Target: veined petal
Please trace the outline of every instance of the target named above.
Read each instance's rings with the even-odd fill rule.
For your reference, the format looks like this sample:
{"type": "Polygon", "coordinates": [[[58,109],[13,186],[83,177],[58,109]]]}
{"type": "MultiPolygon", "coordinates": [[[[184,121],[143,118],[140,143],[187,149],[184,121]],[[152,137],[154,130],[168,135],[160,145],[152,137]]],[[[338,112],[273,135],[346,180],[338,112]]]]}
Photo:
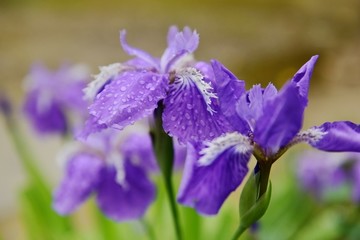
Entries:
{"type": "Polygon", "coordinates": [[[170,86],[169,92],[164,101],[165,108],[163,115],[163,127],[170,135],[178,137],[181,142],[194,141],[200,141],[213,138],[220,135],[225,132],[230,128],[222,115],[216,113],[217,107],[214,102],[217,97],[213,91],[212,87],[203,77],[200,72],[193,68],[188,68],[176,73],[174,82],[170,86]]]}
{"type": "Polygon", "coordinates": [[[91,154],[85,153],[79,153],[69,160],[66,166],[66,170],[65,175],[60,185],[56,190],[54,194],[53,207],[59,214],[64,215],[69,214],[74,211],[77,207],[85,201],[96,188],[100,178],[100,173],[104,166],[104,162],[96,156],[91,154]]]}
{"type": "Polygon", "coordinates": [[[159,61],[153,57],[148,53],[142,50],[132,47],[127,43],[126,38],[126,30],[122,30],[121,32],[120,30],[120,41],[124,51],[129,55],[132,56],[136,56],[136,57],[141,59],[148,63],[152,66],[157,69],[159,69],[159,61]]]}
{"type": "Polygon", "coordinates": [[[193,207],[200,213],[210,215],[216,214],[229,194],[239,186],[248,172],[247,164],[250,158],[252,147],[245,137],[237,133],[230,133],[230,134],[217,138],[202,151],[204,155],[200,156],[197,150],[190,145],[188,146],[189,152],[178,196],[178,201],[182,204],[193,207]]]}
{"type": "Polygon", "coordinates": [[[99,206],[106,216],[116,221],[136,220],[142,217],[147,209],[154,200],[156,191],[153,183],[148,178],[144,170],[140,167],[134,165],[129,161],[125,161],[125,182],[121,185],[116,182],[116,170],[111,167],[105,168],[102,174],[102,179],[97,190],[98,193],[97,200],[99,206]]]}
{"type": "Polygon", "coordinates": [[[105,86],[104,90],[98,94],[93,104],[89,108],[89,113],[94,116],[98,125],[104,124],[108,127],[112,127],[122,129],[140,119],[150,115],[157,106],[157,102],[165,97],[167,85],[166,80],[163,76],[152,72],[144,71],[125,71],[116,77],[112,82],[105,86]]]}
{"type": "Polygon", "coordinates": [[[345,121],[340,121],[338,122],[329,122],[325,123],[320,126],[311,128],[309,130],[301,132],[297,138],[308,143],[312,146],[318,149],[326,151],[335,152],[347,151],[360,152],[360,125],[355,124],[351,122],[345,121]]]}
{"type": "Polygon", "coordinates": [[[254,141],[258,144],[265,150],[267,154],[273,154],[286,145],[292,140],[301,129],[303,120],[303,115],[305,107],[300,96],[298,94],[298,88],[293,84],[287,83],[276,97],[271,99],[265,104],[263,113],[256,123],[254,131],[254,141]]]}
{"type": "Polygon", "coordinates": [[[234,75],[219,62],[213,59],[211,62],[215,78],[216,85],[216,91],[218,95],[220,107],[222,112],[230,122],[235,129],[240,132],[243,133],[247,132],[248,128],[247,123],[237,114],[236,109],[236,104],[242,95],[245,94],[245,85],[244,81],[237,79],[235,75],[234,75]]]}
{"type": "Polygon", "coordinates": [[[308,93],[309,89],[310,79],[312,75],[313,69],[318,58],[318,55],[314,55],[316,56],[311,57],[311,59],[302,66],[294,76],[291,81],[291,82],[297,84],[295,85],[299,87],[299,94],[302,98],[306,107],[308,100],[308,93]]]}

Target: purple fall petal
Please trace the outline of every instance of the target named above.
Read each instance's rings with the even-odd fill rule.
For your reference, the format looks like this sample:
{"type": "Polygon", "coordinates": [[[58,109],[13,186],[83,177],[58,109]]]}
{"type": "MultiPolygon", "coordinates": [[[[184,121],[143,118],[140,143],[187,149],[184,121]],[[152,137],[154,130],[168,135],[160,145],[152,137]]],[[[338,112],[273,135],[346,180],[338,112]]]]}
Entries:
{"type": "Polygon", "coordinates": [[[291,81],[296,84],[299,88],[299,93],[303,100],[305,105],[307,105],[308,99],[308,93],[309,89],[310,79],[312,75],[313,69],[318,58],[318,55],[315,55],[299,69],[297,73],[296,73],[291,81]]]}
{"type": "Polygon", "coordinates": [[[43,107],[42,105],[41,94],[37,91],[31,91],[26,97],[23,109],[25,114],[30,121],[32,125],[38,132],[42,134],[49,133],[57,133],[64,134],[68,129],[66,116],[64,111],[59,104],[50,99],[45,102],[43,107]]]}
{"type": "Polygon", "coordinates": [[[247,164],[250,158],[250,152],[246,154],[242,154],[236,153],[234,147],[228,148],[218,156],[210,165],[204,166],[199,166],[196,161],[199,157],[194,147],[190,145],[188,147],[188,156],[186,163],[181,185],[178,196],[178,201],[182,204],[195,208],[200,213],[208,215],[212,215],[217,214],[223,203],[230,193],[236,189],[242,182],[248,171],[247,164]]]}
{"type": "Polygon", "coordinates": [[[165,108],[163,114],[163,124],[164,130],[172,136],[177,137],[181,142],[194,141],[201,141],[211,139],[220,135],[230,129],[228,124],[222,114],[218,114],[218,107],[214,104],[216,96],[212,91],[211,85],[204,80],[202,75],[198,71],[193,68],[189,68],[184,71],[175,77],[175,82],[170,85],[170,89],[168,94],[164,101],[165,108]]]}
{"type": "Polygon", "coordinates": [[[64,215],[69,214],[75,210],[79,205],[85,201],[96,188],[100,177],[100,173],[104,166],[104,162],[100,159],[97,156],[85,153],[79,153],[67,162],[65,175],[60,185],[57,189],[54,194],[53,207],[59,214],[64,215]]]}
{"type": "Polygon", "coordinates": [[[158,101],[164,98],[166,94],[167,83],[163,76],[150,72],[138,70],[140,71],[126,71],[122,73],[110,83],[106,85],[103,91],[98,94],[93,104],[89,107],[89,111],[98,125],[104,124],[108,127],[112,126],[117,128],[122,129],[128,125],[132,124],[136,121],[152,114],[157,105],[158,101]]]}
{"type": "Polygon", "coordinates": [[[328,122],[318,127],[314,127],[302,133],[302,138],[312,146],[318,149],[326,151],[335,152],[345,151],[360,152],[360,125],[355,124],[351,122],[345,121],[341,121],[337,122],[328,122]]]}
{"type": "Polygon", "coordinates": [[[298,88],[293,84],[287,83],[278,94],[277,96],[266,103],[263,114],[256,123],[254,131],[254,141],[262,147],[269,155],[277,152],[282,147],[289,143],[296,135],[302,127],[303,115],[305,107],[301,98],[298,94],[298,88]]]}
{"type": "Polygon", "coordinates": [[[102,180],[99,185],[97,191],[98,192],[97,199],[99,206],[106,216],[116,221],[136,220],[142,217],[149,206],[154,200],[156,192],[155,187],[149,180],[144,170],[139,167],[134,165],[129,161],[125,161],[125,182],[121,185],[116,182],[116,170],[112,167],[105,168],[102,174],[102,180]]]}

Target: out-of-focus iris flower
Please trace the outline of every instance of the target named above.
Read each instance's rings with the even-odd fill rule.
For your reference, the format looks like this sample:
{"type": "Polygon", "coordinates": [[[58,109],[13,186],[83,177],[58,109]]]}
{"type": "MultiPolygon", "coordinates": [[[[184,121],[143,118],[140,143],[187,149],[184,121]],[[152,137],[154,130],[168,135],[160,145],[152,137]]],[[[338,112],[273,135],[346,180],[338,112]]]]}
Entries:
{"type": "Polygon", "coordinates": [[[29,74],[25,80],[26,96],[24,103],[24,112],[34,129],[40,134],[53,133],[58,133],[63,134],[73,130],[73,124],[77,124],[77,122],[84,119],[86,115],[86,102],[83,98],[82,90],[88,82],[89,76],[87,68],[83,65],[72,65],[64,64],[56,71],[52,72],[40,63],[33,65],[29,74]]]}
{"type": "Polygon", "coordinates": [[[225,128],[227,123],[219,112],[216,95],[212,86],[213,76],[210,64],[194,61],[192,54],[198,46],[199,40],[198,34],[186,26],[181,32],[174,26],[169,29],[167,38],[168,46],[160,58],[154,57],[142,50],[130,46],[126,41],[126,32],[121,30],[120,41],[125,52],[135,58],[123,63],[116,63],[100,68],[101,72],[85,91],[87,98],[94,101],[89,108],[90,117],[82,134],[84,137],[92,133],[110,127],[122,129],[138,120],[151,115],[158,106],[159,102],[164,106],[162,117],[164,130],[172,136],[176,136],[181,142],[192,141],[199,141],[212,138],[219,133],[221,128],[225,128]]]}
{"type": "MultiPolygon", "coordinates": [[[[55,192],[54,197],[53,207],[59,214],[66,215],[71,213],[91,195],[95,193],[98,206],[104,213],[108,217],[116,221],[124,221],[137,219],[143,216],[146,210],[153,201],[156,193],[155,185],[150,180],[148,174],[158,170],[152,147],[151,140],[148,134],[135,133],[122,140],[119,137],[119,131],[109,129],[108,130],[95,134],[87,139],[86,144],[80,145],[63,156],[66,162],[65,167],[65,175],[60,185],[55,192]]],[[[179,164],[183,161],[185,148],[175,144],[175,161],[179,164]]]]}
{"type": "Polygon", "coordinates": [[[239,186],[248,172],[247,164],[252,153],[261,164],[270,166],[291,146],[300,142],[305,142],[318,149],[326,151],[360,151],[360,126],[350,122],[328,122],[301,132],[303,121],[303,114],[308,102],[308,95],[309,83],[317,57],[313,56],[307,63],[303,65],[290,81],[285,84],[279,92],[271,83],[265,89],[258,85],[253,86],[250,90],[246,91],[244,82],[239,80],[217,61],[212,61],[216,82],[216,89],[221,110],[225,115],[232,126],[232,130],[224,133],[205,143],[195,145],[190,152],[186,165],[178,200],[183,204],[194,207],[200,212],[206,214],[216,214],[227,196],[239,186]]]}
{"type": "Polygon", "coordinates": [[[351,199],[357,203],[360,201],[360,155],[357,153],[330,153],[315,151],[307,151],[299,157],[296,171],[300,184],[304,190],[308,191],[319,200],[326,201],[333,191],[339,195],[338,189],[348,189],[349,196],[336,196],[345,199],[351,199]]]}

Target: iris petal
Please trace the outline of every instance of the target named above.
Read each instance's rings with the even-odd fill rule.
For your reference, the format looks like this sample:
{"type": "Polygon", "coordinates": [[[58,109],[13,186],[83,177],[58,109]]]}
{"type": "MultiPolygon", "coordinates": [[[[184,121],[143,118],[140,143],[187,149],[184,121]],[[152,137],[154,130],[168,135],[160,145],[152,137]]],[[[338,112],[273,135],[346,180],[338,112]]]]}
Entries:
{"type": "Polygon", "coordinates": [[[60,185],[55,192],[54,197],[53,208],[60,214],[64,215],[69,214],[75,210],[79,205],[85,201],[96,188],[98,183],[100,179],[100,173],[104,165],[103,161],[97,157],[97,156],[85,153],[81,153],[83,154],[78,154],[68,161],[66,168],[66,172],[63,180],[60,185]]]}
{"type": "Polygon", "coordinates": [[[140,49],[136,48],[133,47],[128,44],[126,40],[126,31],[124,30],[123,29],[120,33],[120,41],[124,51],[129,55],[132,56],[136,56],[136,57],[141,59],[157,69],[159,69],[159,64],[158,60],[153,57],[148,53],[140,49]]]}
{"type": "Polygon", "coordinates": [[[98,94],[93,104],[89,107],[89,111],[99,126],[103,124],[109,127],[114,127],[120,129],[122,129],[128,125],[133,124],[135,121],[150,115],[157,106],[157,102],[166,96],[166,80],[160,75],[151,72],[133,71],[125,71],[105,87],[103,91],[98,94]]]}
{"type": "Polygon", "coordinates": [[[265,150],[267,154],[274,154],[282,147],[289,143],[301,129],[303,120],[303,115],[305,107],[300,96],[298,94],[298,88],[295,84],[287,83],[276,97],[266,103],[263,114],[256,123],[254,131],[254,141],[260,145],[265,150]]]}
{"type": "Polygon", "coordinates": [[[199,165],[197,159],[200,157],[198,151],[190,144],[188,148],[189,153],[187,158],[183,177],[178,196],[178,201],[182,204],[195,208],[200,213],[208,215],[212,215],[217,213],[225,200],[231,192],[235,190],[242,182],[248,171],[247,164],[250,158],[251,149],[246,153],[241,153],[235,150],[235,146],[230,146],[217,155],[215,159],[208,165],[199,165]]]}
{"type": "Polygon", "coordinates": [[[291,81],[296,84],[299,88],[299,94],[302,98],[305,105],[307,105],[308,99],[308,93],[309,89],[310,79],[312,75],[313,69],[318,58],[318,55],[315,55],[307,62],[302,66],[294,76],[291,81]]]}
{"type": "Polygon", "coordinates": [[[125,182],[121,185],[116,182],[116,169],[112,167],[105,168],[102,174],[102,180],[99,185],[98,190],[97,201],[100,208],[106,216],[116,221],[125,221],[138,219],[142,217],[149,206],[153,201],[155,197],[155,186],[150,181],[146,175],[145,171],[140,167],[134,165],[129,161],[125,161],[125,182]]]}
{"type": "Polygon", "coordinates": [[[360,125],[355,124],[351,122],[345,121],[341,121],[337,122],[329,122],[325,123],[318,127],[314,127],[302,133],[303,139],[307,142],[312,146],[318,149],[326,151],[334,152],[347,151],[360,152],[360,125]]]}
{"type": "Polygon", "coordinates": [[[215,60],[211,62],[215,78],[216,85],[216,91],[218,95],[221,110],[226,117],[230,122],[235,129],[240,132],[243,133],[247,132],[248,128],[247,123],[237,114],[236,109],[236,104],[240,98],[245,92],[245,85],[244,81],[238,79],[227,69],[219,62],[215,60]]]}
{"type": "Polygon", "coordinates": [[[158,170],[157,163],[156,165],[156,160],[152,146],[151,137],[147,134],[133,133],[123,141],[125,142],[121,146],[121,152],[123,153],[125,160],[130,160],[130,161],[139,165],[148,170],[158,170]]]}
{"type": "Polygon", "coordinates": [[[160,63],[162,72],[166,73],[172,70],[175,63],[186,55],[184,54],[190,54],[194,52],[197,48],[199,43],[199,36],[196,31],[191,31],[190,27],[184,27],[183,31],[180,31],[175,34],[175,30],[178,29],[174,27],[170,27],[168,35],[168,47],[165,51],[161,58],[160,63]]]}
{"type": "Polygon", "coordinates": [[[165,107],[163,115],[163,128],[172,136],[176,136],[181,142],[194,141],[199,141],[211,139],[222,134],[230,128],[227,122],[222,115],[217,113],[218,107],[214,102],[216,96],[213,92],[210,84],[206,82],[202,75],[195,68],[189,68],[178,74],[174,83],[170,85],[168,96],[165,98],[164,103],[165,107]]]}
{"type": "Polygon", "coordinates": [[[25,102],[23,109],[25,114],[30,121],[32,125],[40,134],[53,133],[60,133],[62,134],[66,132],[68,128],[67,120],[64,111],[61,107],[59,103],[56,102],[51,99],[46,100],[46,106],[42,106],[41,93],[38,91],[32,91],[27,94],[25,102]]]}

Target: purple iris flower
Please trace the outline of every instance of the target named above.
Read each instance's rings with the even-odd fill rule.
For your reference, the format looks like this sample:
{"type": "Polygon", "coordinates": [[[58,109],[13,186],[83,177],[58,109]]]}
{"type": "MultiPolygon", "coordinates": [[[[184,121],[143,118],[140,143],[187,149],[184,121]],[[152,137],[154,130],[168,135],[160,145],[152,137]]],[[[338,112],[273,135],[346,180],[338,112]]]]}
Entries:
{"type": "Polygon", "coordinates": [[[297,172],[298,177],[303,188],[313,194],[318,200],[325,200],[328,193],[345,186],[349,186],[352,192],[351,197],[354,202],[358,203],[360,200],[360,155],[357,153],[332,153],[332,154],[316,151],[308,151],[301,155],[298,161],[297,172]]]}
{"type": "Polygon", "coordinates": [[[148,207],[154,200],[156,192],[155,186],[150,180],[148,176],[149,171],[156,169],[156,163],[154,154],[152,148],[150,137],[146,134],[137,134],[131,135],[123,141],[120,140],[117,133],[113,131],[105,131],[87,140],[87,144],[70,153],[66,158],[66,162],[65,175],[60,185],[55,192],[53,206],[58,213],[64,215],[70,214],[92,194],[95,193],[97,202],[100,208],[106,216],[116,221],[123,221],[137,219],[143,216],[148,207]]]}
{"type": "Polygon", "coordinates": [[[85,118],[86,114],[85,110],[87,105],[82,96],[82,90],[86,85],[88,81],[89,75],[86,67],[79,65],[73,66],[66,64],[62,65],[57,71],[53,72],[49,71],[46,67],[41,64],[35,64],[31,69],[31,70],[25,81],[25,87],[27,92],[24,104],[24,112],[27,117],[36,131],[41,134],[50,133],[57,133],[64,134],[73,128],[69,120],[79,121],[85,118]]]}
{"type": "Polygon", "coordinates": [[[265,89],[258,85],[253,86],[249,91],[245,90],[244,82],[239,80],[228,70],[217,61],[212,62],[215,77],[218,96],[221,110],[231,124],[233,129],[201,144],[197,144],[190,148],[189,155],[185,167],[185,171],[178,197],[180,203],[196,208],[202,214],[216,214],[227,197],[233,191],[241,184],[248,171],[247,165],[252,153],[259,162],[271,165],[275,161],[291,146],[300,142],[305,142],[318,149],[326,151],[360,151],[360,126],[350,122],[328,122],[301,132],[303,121],[303,116],[308,100],[309,82],[318,56],[314,56],[301,67],[291,80],[286,83],[279,92],[271,83],[265,89]]]}
{"type": "Polygon", "coordinates": [[[199,141],[212,138],[225,128],[227,123],[219,112],[219,108],[213,86],[213,76],[210,64],[202,62],[197,62],[193,59],[192,54],[198,46],[199,40],[198,34],[186,26],[181,32],[174,26],[169,29],[167,40],[168,46],[161,57],[157,58],[142,50],[130,46],[126,41],[126,30],[121,31],[120,36],[121,44],[125,52],[135,58],[123,63],[116,63],[100,68],[101,72],[85,91],[87,98],[94,100],[89,109],[90,116],[82,133],[83,137],[109,127],[120,129],[134,123],[138,120],[152,115],[160,101],[165,106],[162,116],[164,129],[169,135],[178,137],[181,142],[194,141],[199,141]]]}

